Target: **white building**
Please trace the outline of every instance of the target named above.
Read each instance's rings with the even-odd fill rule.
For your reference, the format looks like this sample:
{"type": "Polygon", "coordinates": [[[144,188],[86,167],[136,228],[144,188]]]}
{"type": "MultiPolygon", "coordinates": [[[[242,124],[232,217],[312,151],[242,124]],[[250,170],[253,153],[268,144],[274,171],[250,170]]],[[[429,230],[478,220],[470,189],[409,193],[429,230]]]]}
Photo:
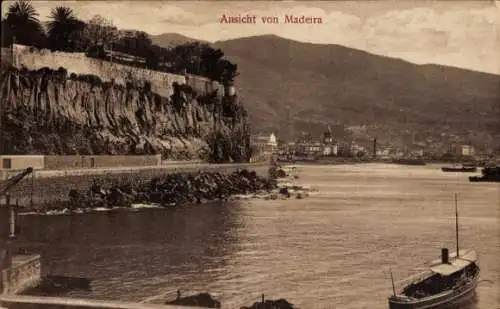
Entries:
{"type": "Polygon", "coordinates": [[[323,150],[323,155],[325,156],[338,155],[338,145],[326,145],[323,150]]]}
{"type": "Polygon", "coordinates": [[[278,145],[277,139],[275,134],[273,133],[271,133],[269,137],[268,144],[271,148],[276,149],[278,145]]]}
{"type": "Polygon", "coordinates": [[[265,134],[261,134],[254,136],[251,137],[252,144],[258,148],[260,152],[270,153],[277,151],[278,144],[276,135],[273,132],[269,135],[265,134]]]}
{"type": "Polygon", "coordinates": [[[474,156],[475,152],[474,147],[473,147],[469,145],[462,145],[461,148],[461,154],[464,156],[474,156]]]}
{"type": "Polygon", "coordinates": [[[425,154],[424,153],[423,149],[419,149],[417,150],[412,150],[410,153],[411,156],[416,157],[421,157],[425,154]]]}

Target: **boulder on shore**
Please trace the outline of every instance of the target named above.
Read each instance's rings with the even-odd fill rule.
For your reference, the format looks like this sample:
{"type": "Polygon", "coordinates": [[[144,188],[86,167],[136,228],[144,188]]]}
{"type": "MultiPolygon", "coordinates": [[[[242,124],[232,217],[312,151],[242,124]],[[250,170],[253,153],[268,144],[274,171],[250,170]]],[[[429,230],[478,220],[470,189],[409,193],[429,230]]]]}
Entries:
{"type": "Polygon", "coordinates": [[[215,299],[208,293],[201,293],[189,296],[175,299],[175,300],[164,303],[167,305],[190,306],[198,307],[215,308],[220,308],[221,306],[220,302],[215,299]]]}
{"type": "Polygon", "coordinates": [[[276,300],[267,300],[264,302],[256,302],[250,307],[242,307],[239,309],[296,309],[293,304],[289,303],[287,300],[283,299],[280,299],[276,300]]]}

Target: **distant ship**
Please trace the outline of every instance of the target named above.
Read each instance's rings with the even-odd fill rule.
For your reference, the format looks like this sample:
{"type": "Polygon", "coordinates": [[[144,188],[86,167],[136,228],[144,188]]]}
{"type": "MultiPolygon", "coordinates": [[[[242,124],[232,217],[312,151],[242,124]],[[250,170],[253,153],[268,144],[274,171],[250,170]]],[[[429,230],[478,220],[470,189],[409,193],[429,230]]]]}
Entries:
{"type": "Polygon", "coordinates": [[[457,305],[469,299],[475,294],[475,290],[479,280],[480,269],[478,265],[478,254],[473,250],[467,250],[463,251],[459,250],[458,233],[458,211],[456,206],[456,239],[457,251],[450,255],[447,248],[442,249],[441,259],[432,262],[428,270],[415,276],[406,280],[407,284],[398,293],[395,288],[393,278],[391,272],[391,277],[393,288],[393,294],[388,300],[390,309],[423,309],[440,308],[457,305]]]}
{"type": "Polygon", "coordinates": [[[500,182],[500,166],[497,166],[493,167],[486,167],[482,169],[482,176],[471,176],[469,177],[469,181],[474,182],[500,182]]]}
{"type": "Polygon", "coordinates": [[[399,159],[394,159],[393,158],[392,163],[398,164],[409,165],[417,165],[421,166],[426,165],[426,163],[423,159],[413,158],[403,158],[399,159]]]}
{"type": "Polygon", "coordinates": [[[464,164],[460,166],[447,167],[443,167],[440,169],[444,172],[476,172],[478,167],[464,164]]]}

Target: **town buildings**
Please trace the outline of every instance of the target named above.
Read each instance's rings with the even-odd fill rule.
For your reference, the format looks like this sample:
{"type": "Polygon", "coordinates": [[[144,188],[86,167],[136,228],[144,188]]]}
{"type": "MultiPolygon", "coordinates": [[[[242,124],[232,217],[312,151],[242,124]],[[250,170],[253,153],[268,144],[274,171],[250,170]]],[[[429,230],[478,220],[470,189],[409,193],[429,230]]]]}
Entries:
{"type": "Polygon", "coordinates": [[[255,151],[259,153],[273,153],[277,152],[278,148],[278,143],[276,135],[273,133],[268,134],[264,133],[263,133],[251,136],[251,144],[255,151]]]}

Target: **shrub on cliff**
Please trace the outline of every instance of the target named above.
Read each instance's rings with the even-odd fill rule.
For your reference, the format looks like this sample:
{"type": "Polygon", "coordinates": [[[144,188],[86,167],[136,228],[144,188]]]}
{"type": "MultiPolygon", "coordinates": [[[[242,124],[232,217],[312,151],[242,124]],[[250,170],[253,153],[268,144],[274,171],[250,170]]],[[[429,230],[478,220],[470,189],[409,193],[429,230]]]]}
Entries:
{"type": "Polygon", "coordinates": [[[248,150],[248,146],[245,141],[247,133],[245,132],[239,132],[235,131],[228,135],[223,134],[220,132],[211,133],[207,138],[208,144],[209,146],[208,161],[214,163],[248,162],[250,158],[250,154],[248,150]]]}
{"type": "Polygon", "coordinates": [[[95,86],[98,85],[102,85],[103,83],[103,82],[100,77],[95,75],[89,74],[81,74],[80,76],[79,74],[77,79],[80,81],[89,83],[95,86]]]}

